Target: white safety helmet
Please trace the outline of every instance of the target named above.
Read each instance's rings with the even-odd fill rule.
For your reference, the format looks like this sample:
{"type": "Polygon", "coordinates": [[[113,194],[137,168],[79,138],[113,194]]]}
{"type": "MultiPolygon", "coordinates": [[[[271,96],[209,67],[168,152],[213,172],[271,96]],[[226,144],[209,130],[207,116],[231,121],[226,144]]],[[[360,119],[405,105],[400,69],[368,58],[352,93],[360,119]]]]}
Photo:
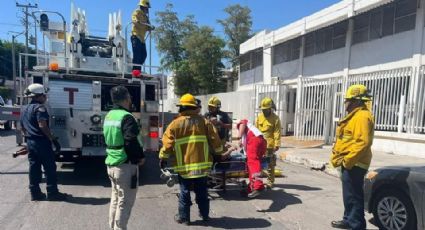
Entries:
{"type": "Polygon", "coordinates": [[[47,90],[45,89],[43,85],[36,83],[29,85],[27,89],[24,91],[24,95],[27,97],[32,97],[40,95],[44,95],[47,94],[47,90]]]}

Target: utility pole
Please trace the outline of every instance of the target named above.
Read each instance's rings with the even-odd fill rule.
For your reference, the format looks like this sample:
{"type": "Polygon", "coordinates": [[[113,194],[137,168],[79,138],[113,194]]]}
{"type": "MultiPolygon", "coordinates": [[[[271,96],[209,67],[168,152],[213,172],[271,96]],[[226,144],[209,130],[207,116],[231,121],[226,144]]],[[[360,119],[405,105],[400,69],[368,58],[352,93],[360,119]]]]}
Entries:
{"type": "Polygon", "coordinates": [[[14,33],[17,35],[12,35],[12,65],[13,71],[12,69],[13,77],[13,96],[12,100],[14,105],[16,102],[16,90],[17,92],[16,85],[16,65],[15,48],[15,44],[16,38],[24,33],[25,32],[19,32],[21,33],[10,31],[8,32],[10,33],[14,33]]]}
{"type": "MultiPolygon", "coordinates": [[[[24,9],[25,19],[24,18],[25,22],[25,53],[28,53],[28,44],[29,38],[28,34],[29,30],[29,19],[28,21],[29,11],[28,13],[29,8],[38,8],[38,6],[37,4],[33,5],[29,3],[27,4],[19,4],[17,1],[16,3],[16,7],[22,8],[24,9]]],[[[28,56],[25,56],[25,64],[24,69],[28,69],[28,56]]]]}

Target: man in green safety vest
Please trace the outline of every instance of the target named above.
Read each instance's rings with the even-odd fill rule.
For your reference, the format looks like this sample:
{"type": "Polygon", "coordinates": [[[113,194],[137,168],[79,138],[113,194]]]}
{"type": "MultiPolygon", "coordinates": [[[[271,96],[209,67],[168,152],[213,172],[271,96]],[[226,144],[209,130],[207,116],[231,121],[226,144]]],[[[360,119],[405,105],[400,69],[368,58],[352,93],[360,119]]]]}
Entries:
{"type": "Polygon", "coordinates": [[[130,215],[132,207],[135,201],[138,184],[138,166],[144,164],[144,155],[141,142],[139,140],[139,127],[134,117],[129,111],[132,104],[131,97],[127,89],[123,86],[117,86],[112,88],[110,93],[114,106],[110,112],[106,115],[103,127],[103,132],[106,146],[107,157],[105,161],[109,177],[111,181],[112,192],[109,216],[109,220],[110,228],[115,230],[120,229],[127,229],[127,225],[130,215]]]}

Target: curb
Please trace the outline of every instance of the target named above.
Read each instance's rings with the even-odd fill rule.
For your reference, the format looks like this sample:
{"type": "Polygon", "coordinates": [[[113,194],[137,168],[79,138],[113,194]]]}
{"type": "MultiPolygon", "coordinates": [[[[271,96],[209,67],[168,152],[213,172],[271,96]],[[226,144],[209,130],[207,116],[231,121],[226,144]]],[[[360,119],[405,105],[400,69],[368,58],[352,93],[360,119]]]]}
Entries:
{"type": "Polygon", "coordinates": [[[283,152],[278,155],[278,156],[281,161],[294,165],[303,166],[316,171],[321,171],[331,176],[340,178],[339,177],[339,173],[336,169],[331,166],[330,166],[328,162],[317,161],[309,159],[308,158],[295,156],[295,154],[287,153],[288,152],[283,152]]]}

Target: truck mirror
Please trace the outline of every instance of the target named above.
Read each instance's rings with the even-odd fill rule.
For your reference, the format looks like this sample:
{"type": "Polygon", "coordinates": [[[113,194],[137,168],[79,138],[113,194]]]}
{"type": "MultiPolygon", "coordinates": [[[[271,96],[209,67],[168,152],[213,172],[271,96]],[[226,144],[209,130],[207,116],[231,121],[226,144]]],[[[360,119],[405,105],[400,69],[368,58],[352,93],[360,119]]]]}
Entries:
{"type": "Polygon", "coordinates": [[[48,14],[44,14],[44,13],[40,15],[40,30],[43,31],[48,31],[49,29],[49,19],[47,15],[48,14]]]}

